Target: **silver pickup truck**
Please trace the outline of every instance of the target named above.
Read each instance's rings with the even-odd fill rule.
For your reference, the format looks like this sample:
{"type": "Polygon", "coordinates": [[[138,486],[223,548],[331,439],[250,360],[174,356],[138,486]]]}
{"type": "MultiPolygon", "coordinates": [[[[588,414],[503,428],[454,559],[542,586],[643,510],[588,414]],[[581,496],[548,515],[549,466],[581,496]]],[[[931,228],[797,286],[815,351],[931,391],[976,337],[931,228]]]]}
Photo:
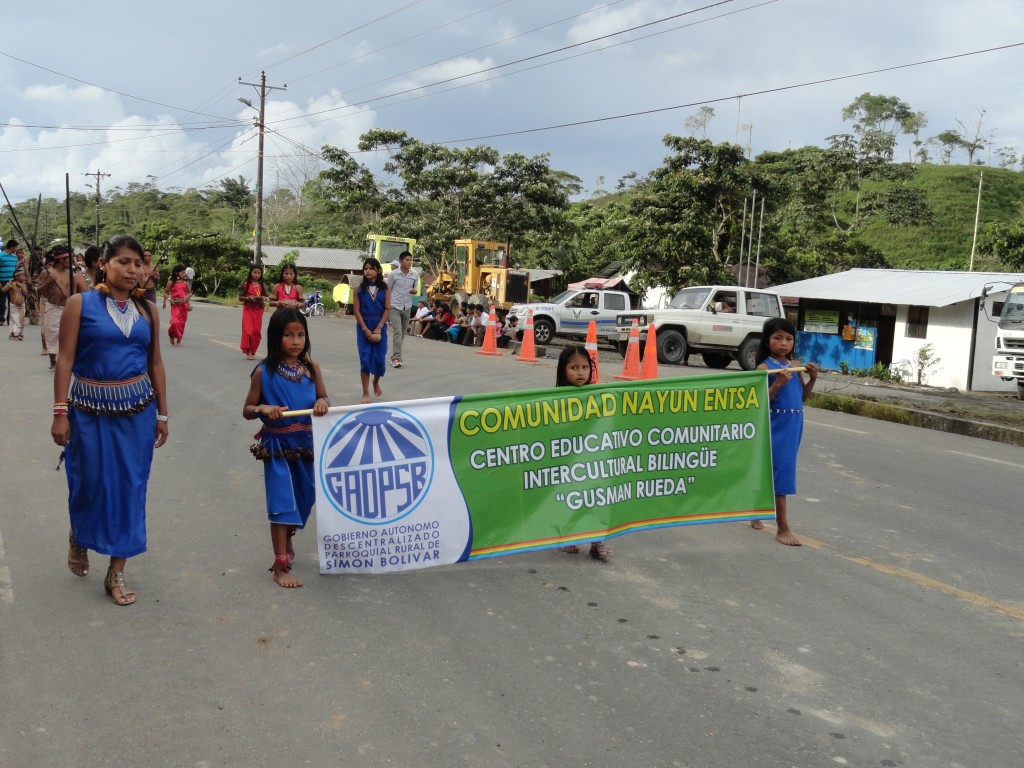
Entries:
{"type": "Polygon", "coordinates": [[[732,286],[684,287],[674,295],[667,308],[642,310],[618,314],[616,322],[619,352],[625,356],[631,326],[634,319],[638,320],[641,342],[646,339],[648,326],[653,323],[655,327],[659,363],[685,364],[690,352],[701,352],[706,366],[713,368],[725,368],[734,358],[745,371],[756,367],[756,354],[763,325],[767,318],[785,316],[781,300],[775,292],[732,286]]]}

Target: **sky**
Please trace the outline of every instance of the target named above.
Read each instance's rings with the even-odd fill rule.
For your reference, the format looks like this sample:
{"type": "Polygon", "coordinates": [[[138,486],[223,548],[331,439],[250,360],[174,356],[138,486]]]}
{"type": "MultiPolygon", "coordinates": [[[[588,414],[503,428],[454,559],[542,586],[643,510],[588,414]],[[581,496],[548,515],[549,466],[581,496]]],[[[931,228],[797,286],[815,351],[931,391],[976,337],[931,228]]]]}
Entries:
{"type": "MultiPolygon", "coordinates": [[[[663,162],[665,134],[688,135],[686,121],[705,104],[715,110],[706,138],[748,145],[753,153],[824,144],[828,136],[851,130],[840,114],[862,92],[896,96],[928,116],[923,139],[963,123],[990,143],[979,159],[998,166],[1000,147],[1024,153],[1024,20],[1019,0],[381,0],[375,3],[342,0],[140,3],[52,2],[7,4],[1,21],[6,32],[0,66],[0,180],[11,201],[64,196],[66,173],[73,190],[94,195],[98,172],[101,192],[149,181],[163,191],[218,187],[221,179],[242,176],[254,186],[258,149],[255,111],[237,99],[260,103],[256,84],[265,70],[269,89],[266,102],[265,188],[292,187],[324,166],[316,155],[324,144],[348,150],[360,162],[378,172],[386,156],[358,151],[358,136],[373,128],[399,129],[420,140],[460,146],[482,144],[529,156],[549,154],[551,167],[580,177],[585,196],[614,188],[626,173],[645,175],[663,162]]],[[[902,141],[900,156],[908,157],[910,140],[902,141]]]]}

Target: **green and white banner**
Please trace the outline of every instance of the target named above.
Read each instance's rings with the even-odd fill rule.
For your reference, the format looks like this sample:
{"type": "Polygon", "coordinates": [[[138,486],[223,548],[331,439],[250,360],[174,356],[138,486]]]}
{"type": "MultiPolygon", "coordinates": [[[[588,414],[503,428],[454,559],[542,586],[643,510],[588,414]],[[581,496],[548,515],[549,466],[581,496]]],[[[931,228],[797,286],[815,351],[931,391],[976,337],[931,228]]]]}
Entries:
{"type": "Polygon", "coordinates": [[[408,401],[340,409],[313,420],[317,479],[317,526],[321,573],[398,571],[557,547],[661,527],[774,518],[766,376],[759,370],[667,379],[408,401]]]}

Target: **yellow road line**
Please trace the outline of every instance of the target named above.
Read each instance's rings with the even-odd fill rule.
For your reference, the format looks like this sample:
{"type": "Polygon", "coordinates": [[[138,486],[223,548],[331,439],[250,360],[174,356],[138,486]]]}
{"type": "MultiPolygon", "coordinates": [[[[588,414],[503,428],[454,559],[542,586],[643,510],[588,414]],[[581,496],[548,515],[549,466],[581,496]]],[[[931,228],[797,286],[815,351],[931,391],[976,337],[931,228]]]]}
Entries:
{"type": "MultiPolygon", "coordinates": [[[[923,587],[930,588],[966,601],[978,607],[993,610],[1024,622],[1024,609],[1003,603],[940,581],[905,568],[875,562],[867,558],[843,553],[833,545],[801,535],[799,537],[802,543],[814,549],[831,549],[846,561],[871,568],[879,572],[900,577],[923,587]]],[[[771,528],[766,524],[766,529],[771,528]]]]}
{"type": "Polygon", "coordinates": [[[236,345],[229,343],[224,342],[216,339],[207,339],[212,343],[216,344],[232,349],[237,349],[236,345]]]}

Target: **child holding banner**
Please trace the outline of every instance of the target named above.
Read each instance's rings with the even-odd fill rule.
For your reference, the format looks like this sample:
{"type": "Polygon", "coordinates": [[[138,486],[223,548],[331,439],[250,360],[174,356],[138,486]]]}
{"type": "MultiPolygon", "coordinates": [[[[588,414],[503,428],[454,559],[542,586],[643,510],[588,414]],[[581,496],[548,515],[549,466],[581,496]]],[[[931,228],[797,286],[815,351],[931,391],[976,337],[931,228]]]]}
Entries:
{"type": "Polygon", "coordinates": [[[301,587],[302,583],[290,572],[295,555],[291,540],[297,530],[304,527],[315,502],[312,425],[308,417],[282,417],[283,411],[312,409],[314,416],[325,415],[330,405],[319,365],[309,356],[310,346],[306,319],[297,308],[280,308],[271,316],[267,331],[267,357],[252,371],[249,391],[243,407],[243,417],[248,420],[259,418],[263,425],[251,450],[255,457],[263,461],[266,501],[275,558],[270,570],[276,583],[285,588],[301,587]]]}
{"type": "MultiPolygon", "coordinates": [[[[576,344],[565,347],[559,357],[556,372],[556,386],[574,386],[578,387],[593,383],[591,361],[588,351],[581,345],[576,344]]],[[[601,541],[595,541],[590,544],[589,555],[598,560],[606,560],[613,552],[601,541]]],[[[562,547],[563,551],[572,554],[579,554],[579,548],[575,543],[562,547]]]]}
{"type": "MultiPolygon", "coordinates": [[[[801,542],[789,528],[786,496],[796,494],[796,462],[803,429],[803,403],[812,392],[818,373],[818,365],[812,362],[805,365],[810,378],[805,382],[800,372],[792,373],[786,369],[801,366],[793,357],[795,345],[796,331],[791,322],[784,318],[770,318],[765,322],[757,355],[759,369],[780,372],[768,375],[772,458],[777,528],[776,539],[781,543],[792,546],[800,546],[801,542]]],[[[752,527],[759,530],[764,528],[760,520],[751,522],[752,527]]]]}

